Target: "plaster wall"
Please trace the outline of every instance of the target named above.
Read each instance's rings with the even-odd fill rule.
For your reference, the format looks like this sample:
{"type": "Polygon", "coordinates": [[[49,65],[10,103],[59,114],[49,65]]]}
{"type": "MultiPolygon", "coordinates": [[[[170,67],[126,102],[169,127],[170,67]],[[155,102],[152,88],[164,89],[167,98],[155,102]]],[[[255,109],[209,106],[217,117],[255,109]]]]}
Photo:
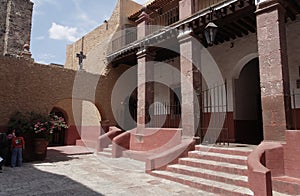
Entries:
{"type": "Polygon", "coordinates": [[[125,70],[118,68],[112,68],[106,76],[102,76],[81,71],[77,71],[66,69],[60,67],[38,64],[26,60],[9,57],[0,57],[0,108],[0,129],[4,131],[11,115],[18,111],[23,113],[32,111],[42,113],[50,113],[54,107],[59,108],[67,117],[70,128],[74,134],[70,136],[72,139],[67,138],[67,144],[74,144],[74,140],[80,136],[82,125],[99,126],[99,115],[90,115],[98,117],[92,119],[88,116],[89,120],[82,121],[82,115],[88,115],[91,110],[95,112],[95,105],[101,116],[101,120],[109,120],[114,124],[115,118],[112,112],[111,105],[111,93],[115,82],[125,70]],[[88,107],[83,107],[83,101],[87,101],[94,106],[92,109],[88,107]]]}
{"type": "Polygon", "coordinates": [[[244,66],[251,60],[257,56],[257,39],[255,34],[251,34],[249,35],[235,40],[231,42],[227,42],[223,44],[217,45],[207,49],[212,56],[219,68],[222,74],[223,78],[227,83],[228,107],[229,112],[234,111],[234,92],[234,79],[238,79],[241,71],[244,66]]]}
{"type": "MultiPolygon", "coordinates": [[[[300,18],[299,15],[296,21],[290,22],[287,23],[287,40],[288,60],[289,65],[290,81],[290,90],[292,94],[293,92],[298,95],[295,96],[296,104],[296,108],[300,108],[300,88],[297,88],[297,82],[300,78],[300,60],[299,56],[300,52],[300,37],[299,33],[300,25],[300,18]]],[[[293,99],[292,100],[292,107],[295,108],[294,106],[293,99]]]]}

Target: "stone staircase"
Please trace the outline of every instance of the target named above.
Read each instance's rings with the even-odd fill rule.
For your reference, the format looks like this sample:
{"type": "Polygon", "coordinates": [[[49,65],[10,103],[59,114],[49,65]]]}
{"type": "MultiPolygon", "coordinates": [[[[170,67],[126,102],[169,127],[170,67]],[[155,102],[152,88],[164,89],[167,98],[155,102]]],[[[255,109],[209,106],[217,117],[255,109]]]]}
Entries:
{"type": "Polygon", "coordinates": [[[111,143],[108,147],[103,149],[103,151],[99,152],[98,151],[98,155],[103,156],[110,158],[112,157],[112,145],[111,143]]]}
{"type": "Polygon", "coordinates": [[[200,145],[196,146],[196,150],[189,152],[188,157],[184,158],[180,158],[178,164],[168,165],[165,170],[159,170],[151,171],[150,174],[155,176],[164,178],[209,192],[222,195],[253,195],[252,191],[248,188],[247,163],[247,157],[252,150],[253,149],[242,147],[211,147],[200,145]]]}

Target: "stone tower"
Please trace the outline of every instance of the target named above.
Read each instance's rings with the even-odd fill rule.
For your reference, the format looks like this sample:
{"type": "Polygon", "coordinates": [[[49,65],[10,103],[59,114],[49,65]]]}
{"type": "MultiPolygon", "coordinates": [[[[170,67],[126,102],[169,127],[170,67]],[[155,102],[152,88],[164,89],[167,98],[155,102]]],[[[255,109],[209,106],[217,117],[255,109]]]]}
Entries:
{"type": "Polygon", "coordinates": [[[0,55],[20,55],[23,50],[23,46],[26,44],[30,44],[31,29],[32,17],[33,3],[29,0],[0,0],[0,55]]]}

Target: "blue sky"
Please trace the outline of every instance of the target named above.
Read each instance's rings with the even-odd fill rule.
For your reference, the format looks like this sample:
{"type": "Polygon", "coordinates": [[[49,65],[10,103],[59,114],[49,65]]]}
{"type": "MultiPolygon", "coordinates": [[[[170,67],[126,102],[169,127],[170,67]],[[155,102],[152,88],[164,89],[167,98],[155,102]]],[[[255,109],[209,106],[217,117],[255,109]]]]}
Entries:
{"type": "MultiPolygon", "coordinates": [[[[64,64],[65,60],[65,55],[66,45],[72,43],[85,34],[89,32],[98,26],[104,22],[102,21],[109,19],[116,4],[117,0],[30,0],[34,3],[32,28],[31,45],[31,52],[36,62],[47,64],[53,63],[64,64]]],[[[134,0],[142,5],[146,0],[134,0]]]]}

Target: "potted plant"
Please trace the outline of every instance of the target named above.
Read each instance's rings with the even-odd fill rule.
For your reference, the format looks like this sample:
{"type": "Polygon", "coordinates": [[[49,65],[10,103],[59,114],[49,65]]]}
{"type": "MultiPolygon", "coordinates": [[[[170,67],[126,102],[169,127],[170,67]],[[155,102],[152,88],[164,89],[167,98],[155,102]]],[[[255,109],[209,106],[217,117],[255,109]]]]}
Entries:
{"type": "MultiPolygon", "coordinates": [[[[54,114],[43,114],[32,112],[24,114],[18,112],[13,116],[9,122],[9,129],[16,129],[21,130],[27,139],[27,140],[31,141],[30,143],[33,143],[33,146],[29,146],[30,150],[34,152],[36,160],[44,160],[46,157],[49,140],[54,131],[59,131],[63,128],[68,128],[67,124],[63,118],[58,116],[54,114]]],[[[29,142],[25,141],[26,145],[29,142]]]]}
{"type": "Polygon", "coordinates": [[[49,143],[49,140],[52,135],[54,131],[59,131],[63,129],[61,128],[67,128],[67,125],[64,119],[64,118],[58,116],[54,114],[50,114],[45,116],[41,115],[40,118],[33,121],[34,141],[34,146],[36,157],[39,160],[44,160],[46,156],[47,152],[47,147],[49,143]]]}

